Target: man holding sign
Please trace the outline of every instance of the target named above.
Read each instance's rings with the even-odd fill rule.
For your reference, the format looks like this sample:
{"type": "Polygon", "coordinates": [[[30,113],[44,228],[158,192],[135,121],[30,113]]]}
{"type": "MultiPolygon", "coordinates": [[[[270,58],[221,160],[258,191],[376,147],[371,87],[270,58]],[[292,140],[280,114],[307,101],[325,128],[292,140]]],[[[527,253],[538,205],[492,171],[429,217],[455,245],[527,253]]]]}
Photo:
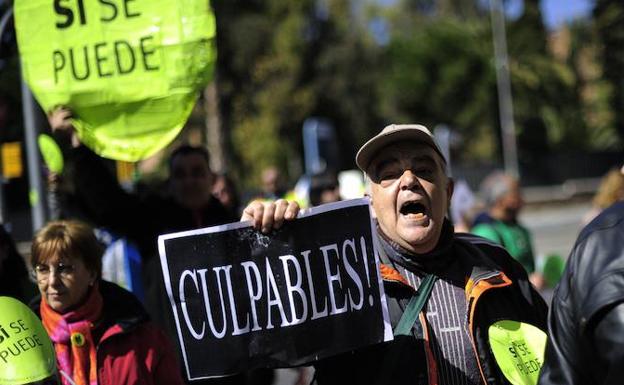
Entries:
{"type": "MultiPolygon", "coordinates": [[[[259,233],[243,222],[159,236],[159,247],[166,285],[175,318],[180,344],[183,348],[184,362],[189,380],[235,374],[248,368],[296,366],[369,345],[390,340],[392,336],[374,252],[374,233],[367,198],[330,204],[308,210],[300,215],[298,220],[266,235],[259,233]]],[[[278,216],[296,214],[297,206],[280,201],[278,216]]]]}
{"type": "MultiPolygon", "coordinates": [[[[394,329],[394,341],[373,345],[317,362],[317,380],[320,385],[333,384],[503,384],[524,385],[535,384],[542,360],[545,335],[546,305],[528,281],[526,271],[502,248],[482,238],[466,234],[454,234],[452,224],[445,218],[453,190],[453,182],[446,174],[446,161],[428,129],[420,125],[390,125],[364,145],[357,154],[356,163],[366,174],[371,184],[372,208],[377,219],[376,233],[379,241],[380,267],[391,323],[394,329]]],[[[274,203],[253,202],[244,211],[243,220],[252,220],[254,227],[265,232],[294,217],[292,203],[278,201],[274,203]]]]}

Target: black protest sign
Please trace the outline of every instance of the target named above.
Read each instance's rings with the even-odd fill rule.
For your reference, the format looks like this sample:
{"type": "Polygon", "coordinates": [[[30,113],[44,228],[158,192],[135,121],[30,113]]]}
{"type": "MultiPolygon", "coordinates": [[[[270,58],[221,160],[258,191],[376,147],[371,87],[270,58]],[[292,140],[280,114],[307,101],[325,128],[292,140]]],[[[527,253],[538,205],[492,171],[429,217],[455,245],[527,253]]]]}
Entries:
{"type": "Polygon", "coordinates": [[[324,206],[308,210],[278,230],[266,235],[254,230],[247,224],[240,223],[161,236],[159,246],[165,281],[176,321],[188,376],[195,379],[231,374],[255,367],[283,367],[299,365],[360,347],[389,340],[392,336],[374,249],[373,229],[367,199],[359,199],[324,206]]]}

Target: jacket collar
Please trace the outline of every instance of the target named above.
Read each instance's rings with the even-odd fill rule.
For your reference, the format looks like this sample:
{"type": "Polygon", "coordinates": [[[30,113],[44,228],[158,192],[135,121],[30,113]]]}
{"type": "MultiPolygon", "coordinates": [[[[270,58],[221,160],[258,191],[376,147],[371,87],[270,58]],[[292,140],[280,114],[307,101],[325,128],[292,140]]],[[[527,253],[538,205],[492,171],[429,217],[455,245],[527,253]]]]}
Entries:
{"type": "Polygon", "coordinates": [[[509,286],[512,282],[497,264],[479,248],[472,244],[469,239],[477,237],[470,235],[455,236],[451,223],[445,220],[440,240],[432,252],[425,254],[411,254],[397,244],[388,239],[377,226],[381,260],[380,273],[383,280],[409,286],[408,282],[397,269],[392,266],[397,263],[411,270],[415,269],[423,272],[441,273],[452,261],[457,261],[469,272],[465,278],[465,288],[467,299],[471,296],[478,296],[490,288],[509,286]]]}
{"type": "Polygon", "coordinates": [[[377,231],[381,252],[388,257],[388,261],[382,261],[385,263],[392,264],[396,263],[410,270],[415,271],[428,272],[432,273],[443,272],[446,268],[453,260],[453,247],[454,239],[453,235],[454,231],[452,224],[445,218],[442,228],[441,234],[437,244],[432,251],[422,254],[412,253],[404,248],[384,234],[379,225],[377,223],[377,231]]]}

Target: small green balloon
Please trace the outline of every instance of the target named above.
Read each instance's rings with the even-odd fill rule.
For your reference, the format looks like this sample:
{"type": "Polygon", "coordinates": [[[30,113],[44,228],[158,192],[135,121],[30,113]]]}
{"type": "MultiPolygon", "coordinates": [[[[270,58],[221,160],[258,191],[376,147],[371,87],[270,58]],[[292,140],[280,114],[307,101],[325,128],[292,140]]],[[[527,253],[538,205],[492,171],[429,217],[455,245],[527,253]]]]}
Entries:
{"type": "Polygon", "coordinates": [[[557,285],[561,278],[565,269],[566,262],[561,256],[554,254],[546,257],[546,259],[542,269],[544,278],[548,287],[554,287],[557,285]]]}
{"type": "Polygon", "coordinates": [[[29,200],[31,207],[34,207],[38,205],[39,203],[39,195],[36,189],[30,189],[29,194],[29,200]]]}
{"type": "Polygon", "coordinates": [[[56,142],[53,138],[45,134],[40,134],[38,137],[38,145],[44,161],[49,170],[55,173],[59,174],[63,171],[64,165],[64,161],[62,152],[60,148],[56,142]]]}
{"type": "Polygon", "coordinates": [[[0,297],[0,384],[7,385],[20,385],[42,380],[56,375],[56,364],[55,351],[51,341],[38,317],[25,305],[16,299],[9,297],[0,297]]]}
{"type": "Polygon", "coordinates": [[[546,339],[546,334],[538,328],[530,324],[511,320],[502,320],[496,322],[489,327],[488,332],[490,345],[495,358],[496,362],[508,381],[514,385],[536,385],[538,380],[539,374],[544,358],[546,339]]]}

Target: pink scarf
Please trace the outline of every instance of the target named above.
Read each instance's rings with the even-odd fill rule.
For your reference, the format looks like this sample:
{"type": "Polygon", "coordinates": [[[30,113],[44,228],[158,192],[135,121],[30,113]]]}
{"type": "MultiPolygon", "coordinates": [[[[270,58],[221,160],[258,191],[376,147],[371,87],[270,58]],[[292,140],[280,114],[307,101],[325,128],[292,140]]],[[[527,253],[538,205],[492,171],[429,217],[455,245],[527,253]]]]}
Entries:
{"type": "MultiPolygon", "coordinates": [[[[77,385],[97,385],[96,344],[93,340],[91,332],[102,313],[103,302],[97,283],[91,290],[87,300],[81,307],[61,315],[53,310],[42,297],[40,307],[43,324],[51,339],[54,343],[58,367],[72,378],[77,385]]],[[[62,377],[63,385],[72,385],[66,378],[62,377]]]]}

